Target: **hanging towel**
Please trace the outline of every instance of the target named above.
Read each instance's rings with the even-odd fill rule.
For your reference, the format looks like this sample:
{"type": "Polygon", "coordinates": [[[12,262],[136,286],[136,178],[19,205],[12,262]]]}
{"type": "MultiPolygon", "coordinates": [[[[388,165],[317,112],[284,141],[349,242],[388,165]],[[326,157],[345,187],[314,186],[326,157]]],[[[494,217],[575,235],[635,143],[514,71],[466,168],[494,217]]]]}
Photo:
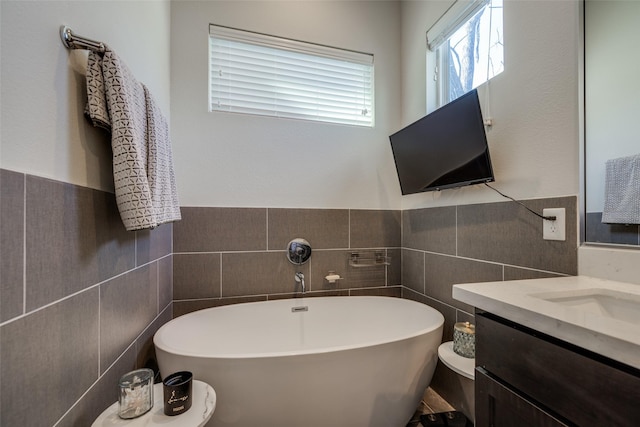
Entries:
{"type": "Polygon", "coordinates": [[[640,224],[640,154],[631,156],[608,160],[606,163],[605,186],[605,204],[602,219],[602,223],[635,224],[640,224]]]}
{"type": "Polygon", "coordinates": [[[143,85],[145,97],[147,115],[148,175],[154,178],[149,180],[152,202],[158,224],[169,222],[181,219],[178,196],[176,189],[172,155],[168,126],[165,118],[147,87],[143,85]]]}
{"type": "Polygon", "coordinates": [[[91,120],[92,124],[96,127],[102,128],[111,132],[111,124],[107,105],[106,92],[102,70],[102,56],[96,52],[90,51],[88,58],[86,80],[88,101],[84,112],[87,118],[91,120]]]}
{"type": "Polygon", "coordinates": [[[106,47],[104,55],[90,52],[88,61],[87,82],[88,103],[85,111],[95,126],[110,129],[112,141],[114,179],[116,200],[123,223],[128,231],[154,228],[161,224],[181,219],[174,174],[170,139],[166,120],[146,87],[138,81],[126,65],[110,48],[106,47]]]}

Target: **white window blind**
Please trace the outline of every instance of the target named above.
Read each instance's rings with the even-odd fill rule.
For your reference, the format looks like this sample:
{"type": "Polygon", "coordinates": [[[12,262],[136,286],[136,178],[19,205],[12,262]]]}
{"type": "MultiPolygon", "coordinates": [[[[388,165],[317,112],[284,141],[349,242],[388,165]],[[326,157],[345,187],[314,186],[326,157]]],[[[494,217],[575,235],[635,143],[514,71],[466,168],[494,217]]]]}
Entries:
{"type": "Polygon", "coordinates": [[[430,51],[434,51],[445,41],[452,35],[476,13],[488,4],[490,0],[457,0],[427,32],[427,45],[430,51]]]}
{"type": "Polygon", "coordinates": [[[210,111],[224,111],[365,126],[373,126],[373,55],[328,47],[218,26],[210,24],[210,111]]]}

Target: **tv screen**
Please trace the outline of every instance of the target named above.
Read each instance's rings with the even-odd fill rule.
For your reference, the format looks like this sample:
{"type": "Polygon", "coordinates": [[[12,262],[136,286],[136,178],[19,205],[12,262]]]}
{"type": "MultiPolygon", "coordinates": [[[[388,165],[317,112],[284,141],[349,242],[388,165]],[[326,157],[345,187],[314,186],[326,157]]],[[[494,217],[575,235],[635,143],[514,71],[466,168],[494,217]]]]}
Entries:
{"type": "Polygon", "coordinates": [[[474,89],[390,136],[390,140],[401,188],[402,195],[438,190],[494,181],[494,178],[477,91],[474,89]]]}

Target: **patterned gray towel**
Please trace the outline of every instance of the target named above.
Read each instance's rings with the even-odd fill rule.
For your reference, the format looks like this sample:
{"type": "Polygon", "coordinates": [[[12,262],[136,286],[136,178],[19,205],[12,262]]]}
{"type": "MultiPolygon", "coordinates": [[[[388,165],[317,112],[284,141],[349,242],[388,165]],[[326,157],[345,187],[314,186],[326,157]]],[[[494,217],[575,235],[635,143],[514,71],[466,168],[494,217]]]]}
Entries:
{"type": "Polygon", "coordinates": [[[602,223],[635,224],[640,224],[640,154],[631,156],[608,160],[606,164],[605,187],[605,204],[602,219],[602,223]]]}
{"type": "Polygon", "coordinates": [[[161,224],[181,219],[178,197],[176,187],[168,125],[165,118],[147,87],[143,85],[146,106],[147,118],[148,173],[152,202],[157,223],[161,224]]]}
{"type": "Polygon", "coordinates": [[[102,56],[90,51],[87,73],[87,83],[88,103],[85,112],[90,118],[94,125],[111,131],[113,156],[113,168],[116,200],[125,229],[130,231],[153,228],[161,224],[181,219],[174,174],[170,139],[166,120],[152,98],[147,88],[137,80],[127,66],[109,47],[102,56]]]}
{"type": "Polygon", "coordinates": [[[111,132],[111,122],[109,118],[104,81],[102,70],[102,57],[100,54],[90,51],[88,58],[87,71],[86,77],[88,101],[84,112],[86,117],[90,120],[95,127],[99,127],[111,132]]]}

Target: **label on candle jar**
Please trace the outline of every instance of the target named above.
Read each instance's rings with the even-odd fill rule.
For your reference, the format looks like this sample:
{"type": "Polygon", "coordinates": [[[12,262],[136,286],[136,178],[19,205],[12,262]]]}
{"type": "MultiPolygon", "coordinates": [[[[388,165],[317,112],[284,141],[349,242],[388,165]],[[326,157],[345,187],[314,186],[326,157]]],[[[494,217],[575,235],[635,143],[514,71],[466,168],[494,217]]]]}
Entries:
{"type": "Polygon", "coordinates": [[[180,397],[176,397],[176,391],[174,390],[172,390],[171,396],[168,400],[167,403],[171,404],[177,402],[182,401],[186,401],[188,398],[189,400],[189,395],[187,395],[180,397]]]}

